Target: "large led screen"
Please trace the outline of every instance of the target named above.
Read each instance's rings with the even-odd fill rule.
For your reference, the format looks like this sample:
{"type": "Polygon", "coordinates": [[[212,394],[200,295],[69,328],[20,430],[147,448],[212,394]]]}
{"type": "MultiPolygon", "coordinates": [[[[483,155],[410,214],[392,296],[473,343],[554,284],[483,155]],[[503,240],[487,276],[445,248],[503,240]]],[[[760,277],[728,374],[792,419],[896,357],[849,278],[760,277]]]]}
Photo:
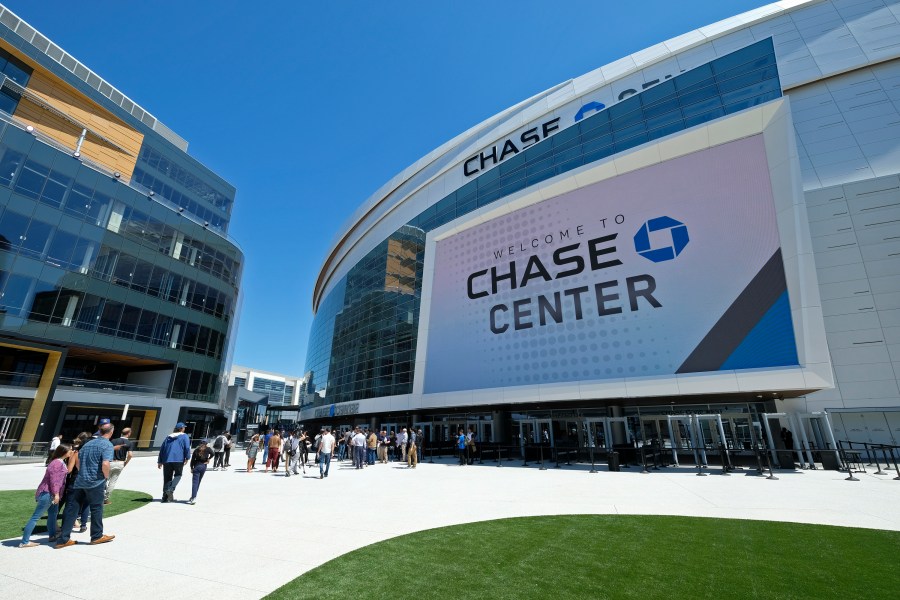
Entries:
{"type": "Polygon", "coordinates": [[[756,135],[608,179],[501,216],[436,242],[423,391],[429,393],[500,387],[796,365],[798,361],[762,134],[756,135]]]}

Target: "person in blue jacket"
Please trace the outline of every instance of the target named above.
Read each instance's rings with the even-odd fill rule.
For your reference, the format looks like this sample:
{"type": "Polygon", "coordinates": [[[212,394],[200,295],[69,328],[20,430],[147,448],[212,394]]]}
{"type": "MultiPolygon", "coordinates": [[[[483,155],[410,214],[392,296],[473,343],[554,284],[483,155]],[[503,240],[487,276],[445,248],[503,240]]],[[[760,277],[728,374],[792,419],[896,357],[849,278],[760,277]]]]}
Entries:
{"type": "Polygon", "coordinates": [[[161,447],[158,459],[158,468],[163,470],[164,485],[162,499],[163,503],[174,501],[174,492],[182,476],[183,468],[191,456],[191,444],[189,436],[185,432],[185,423],[179,422],[175,427],[173,432],[166,437],[161,447]]]}

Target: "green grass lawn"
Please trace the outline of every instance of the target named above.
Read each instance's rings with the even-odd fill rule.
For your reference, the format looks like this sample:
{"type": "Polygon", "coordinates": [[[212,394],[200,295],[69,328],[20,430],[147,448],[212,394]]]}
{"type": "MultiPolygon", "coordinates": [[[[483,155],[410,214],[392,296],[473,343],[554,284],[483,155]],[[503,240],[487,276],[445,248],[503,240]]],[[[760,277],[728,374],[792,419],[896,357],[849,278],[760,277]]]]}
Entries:
{"type": "Polygon", "coordinates": [[[458,600],[464,598],[517,599],[547,598],[622,599],[634,598],[699,599],[791,598],[892,599],[900,598],[900,532],[758,521],[657,516],[575,515],[506,519],[429,530],[395,538],[348,553],[301,576],[266,597],[275,599],[384,598],[434,598],[458,600]]]}
{"type": "MultiPolygon", "coordinates": [[[[6,539],[21,536],[24,527],[35,509],[34,490],[15,490],[11,491],[0,491],[0,539],[6,539]]],[[[104,506],[104,518],[127,512],[143,506],[152,501],[152,496],[143,492],[116,489],[112,494],[112,504],[104,506]]],[[[33,534],[43,534],[47,532],[45,515],[38,523],[33,534]]]]}

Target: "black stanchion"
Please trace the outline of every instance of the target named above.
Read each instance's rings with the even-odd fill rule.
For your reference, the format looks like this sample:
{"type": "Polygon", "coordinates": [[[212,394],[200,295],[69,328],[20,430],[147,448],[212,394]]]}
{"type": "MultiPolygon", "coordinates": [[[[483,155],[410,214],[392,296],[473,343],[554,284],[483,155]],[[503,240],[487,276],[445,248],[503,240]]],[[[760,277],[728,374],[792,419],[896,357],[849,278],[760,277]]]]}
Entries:
{"type": "Polygon", "coordinates": [[[559,459],[559,450],[554,448],[553,451],[555,455],[556,460],[555,461],[555,467],[556,469],[560,469],[561,467],[559,459]]]}
{"type": "Polygon", "coordinates": [[[724,444],[719,443],[719,448],[722,465],[722,471],[721,475],[730,476],[728,470],[726,454],[724,444]]]}
{"type": "MultiPolygon", "coordinates": [[[[590,469],[589,473],[597,473],[597,471],[595,467],[594,448],[592,445],[590,448],[591,467],[591,471],[590,469]]],[[[898,471],[898,475],[900,475],[900,471],[898,471]]]]}
{"type": "Polygon", "coordinates": [[[497,446],[496,453],[497,451],[497,467],[502,467],[501,461],[502,457],[502,448],[501,446],[497,446]]]}
{"type": "Polygon", "coordinates": [[[430,444],[428,448],[429,452],[429,463],[433,463],[433,449],[430,444]]]}
{"type": "Polygon", "coordinates": [[[697,458],[697,462],[696,466],[697,470],[696,476],[705,476],[708,474],[704,472],[703,473],[702,468],[701,462],[698,455],[697,458]]]}
{"type": "MultiPolygon", "coordinates": [[[[880,461],[878,460],[877,453],[878,446],[875,446],[875,463],[877,467],[876,475],[886,475],[889,474],[881,469],[880,461]]],[[[884,448],[883,444],[880,448],[884,455],[884,448]]],[[[886,462],[886,467],[890,466],[886,462]]]]}
{"type": "Polygon", "coordinates": [[[546,470],[546,468],[544,464],[543,449],[543,444],[541,444],[539,448],[540,450],[540,466],[539,470],[546,470]]]}
{"type": "Polygon", "coordinates": [[[772,480],[778,480],[778,478],[774,476],[771,459],[771,456],[769,452],[766,452],[766,460],[769,472],[767,479],[772,480]]]}
{"type": "Polygon", "coordinates": [[[522,448],[523,456],[523,467],[527,467],[528,465],[527,456],[527,452],[528,448],[529,447],[525,446],[522,448]]]}
{"type": "Polygon", "coordinates": [[[761,450],[757,444],[754,449],[755,456],[758,465],[757,470],[757,476],[762,476],[764,469],[762,462],[761,455],[761,450]]]}
{"type": "Polygon", "coordinates": [[[642,465],[642,469],[641,473],[644,474],[649,474],[649,470],[647,468],[646,460],[646,456],[644,446],[641,446],[640,449],[641,459],[642,465]]]}
{"type": "Polygon", "coordinates": [[[895,468],[897,475],[893,480],[900,480],[900,467],[897,462],[896,458],[894,454],[894,447],[890,447],[890,453],[891,459],[895,468]]]}
{"type": "Polygon", "coordinates": [[[859,481],[859,479],[853,476],[853,468],[849,460],[850,459],[846,457],[846,453],[842,450],[841,452],[844,456],[844,460],[847,467],[848,477],[844,480],[851,481],[859,481]]]}

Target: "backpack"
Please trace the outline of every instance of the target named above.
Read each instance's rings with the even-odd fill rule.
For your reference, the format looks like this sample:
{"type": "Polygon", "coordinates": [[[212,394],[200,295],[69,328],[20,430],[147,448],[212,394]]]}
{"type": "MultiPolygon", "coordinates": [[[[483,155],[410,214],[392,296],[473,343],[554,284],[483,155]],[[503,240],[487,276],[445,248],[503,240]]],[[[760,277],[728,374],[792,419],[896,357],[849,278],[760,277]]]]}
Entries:
{"type": "Polygon", "coordinates": [[[213,444],[213,450],[216,452],[220,452],[224,450],[224,436],[219,435],[214,441],[213,444]]]}

